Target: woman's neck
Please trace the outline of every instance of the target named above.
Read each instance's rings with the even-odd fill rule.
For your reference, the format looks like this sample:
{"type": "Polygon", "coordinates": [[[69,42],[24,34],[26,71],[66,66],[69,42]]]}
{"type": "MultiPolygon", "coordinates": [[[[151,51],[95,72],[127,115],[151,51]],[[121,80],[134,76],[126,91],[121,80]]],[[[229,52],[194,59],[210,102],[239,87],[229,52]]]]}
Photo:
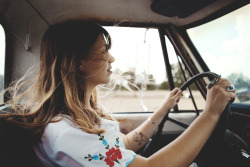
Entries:
{"type": "Polygon", "coordinates": [[[84,102],[86,109],[92,110],[94,108],[91,107],[90,100],[92,94],[96,86],[92,86],[87,84],[86,89],[85,100],[85,104],[84,102]]]}

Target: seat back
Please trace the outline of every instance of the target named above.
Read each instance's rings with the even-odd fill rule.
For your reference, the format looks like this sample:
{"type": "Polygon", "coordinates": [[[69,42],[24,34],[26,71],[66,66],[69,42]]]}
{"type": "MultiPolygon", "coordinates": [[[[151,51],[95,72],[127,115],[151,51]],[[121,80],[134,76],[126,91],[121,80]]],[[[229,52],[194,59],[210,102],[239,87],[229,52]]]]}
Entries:
{"type": "MultiPolygon", "coordinates": [[[[35,167],[39,164],[36,156],[33,150],[32,143],[32,134],[28,131],[24,129],[19,127],[13,123],[8,122],[1,118],[0,119],[0,166],[7,167],[35,167]]],[[[1,110],[0,114],[7,112],[1,110]]]]}

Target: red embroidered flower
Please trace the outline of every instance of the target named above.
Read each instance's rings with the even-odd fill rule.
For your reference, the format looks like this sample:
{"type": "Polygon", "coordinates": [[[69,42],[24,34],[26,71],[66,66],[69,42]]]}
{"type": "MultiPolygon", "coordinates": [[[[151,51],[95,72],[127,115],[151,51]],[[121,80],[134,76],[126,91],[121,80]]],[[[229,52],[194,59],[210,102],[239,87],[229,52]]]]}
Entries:
{"type": "Polygon", "coordinates": [[[114,165],[114,162],[112,161],[115,161],[119,163],[120,162],[116,159],[121,159],[122,157],[122,155],[120,149],[115,149],[113,146],[107,153],[106,151],[107,158],[104,160],[106,163],[107,164],[111,167],[115,166],[114,165]]]}
{"type": "Polygon", "coordinates": [[[108,157],[103,161],[105,161],[108,166],[109,164],[109,167],[113,167],[114,166],[114,162],[109,159],[109,157],[108,157]]]}

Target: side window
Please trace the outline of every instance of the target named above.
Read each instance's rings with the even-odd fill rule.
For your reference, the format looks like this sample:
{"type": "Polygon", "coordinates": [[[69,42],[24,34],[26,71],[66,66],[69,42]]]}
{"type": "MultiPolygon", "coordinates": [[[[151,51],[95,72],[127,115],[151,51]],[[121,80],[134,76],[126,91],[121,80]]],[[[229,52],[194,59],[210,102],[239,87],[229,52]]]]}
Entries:
{"type": "MultiPolygon", "coordinates": [[[[0,24],[0,92],[1,92],[3,91],[4,87],[4,75],[5,59],[5,34],[2,26],[0,24]]],[[[2,93],[0,95],[0,104],[3,103],[3,97],[2,93]]]]}
{"type": "Polygon", "coordinates": [[[112,65],[113,76],[118,84],[115,88],[115,90],[110,93],[102,87],[100,87],[99,94],[100,103],[111,112],[126,112],[149,111],[154,111],[158,108],[162,101],[162,100],[169,91],[165,89],[162,85],[166,80],[166,70],[159,36],[158,29],[135,28],[121,27],[104,27],[110,33],[112,41],[112,47],[110,51],[111,55],[115,57],[115,61],[112,65]]]}
{"type": "Polygon", "coordinates": [[[250,15],[250,4],[220,18],[203,25],[193,28],[187,30],[188,34],[204,60],[207,64],[211,71],[222,75],[222,77],[228,78],[232,84],[236,87],[236,98],[235,102],[250,103],[250,58],[249,54],[250,52],[250,31],[248,27],[250,27],[250,23],[249,19],[250,15]]]}

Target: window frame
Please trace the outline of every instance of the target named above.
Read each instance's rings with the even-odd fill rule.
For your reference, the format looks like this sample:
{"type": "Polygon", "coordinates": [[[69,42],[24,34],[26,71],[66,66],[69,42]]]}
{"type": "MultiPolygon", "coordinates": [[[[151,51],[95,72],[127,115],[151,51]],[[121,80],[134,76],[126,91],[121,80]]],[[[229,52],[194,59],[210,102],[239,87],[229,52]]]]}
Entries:
{"type": "MultiPolygon", "coordinates": [[[[0,90],[2,98],[1,96],[0,100],[0,104],[3,104],[5,100],[4,94],[2,94],[2,93],[5,88],[6,82],[5,77],[6,79],[5,73],[6,73],[5,69],[6,70],[5,66],[6,64],[6,32],[4,27],[3,24],[2,25],[0,21],[0,27],[2,30],[0,31],[4,33],[2,34],[4,38],[3,39],[3,43],[1,40],[0,44],[3,45],[0,47],[3,47],[3,53],[0,53],[1,54],[3,55],[1,57],[0,55],[0,59],[3,59],[1,60],[3,65],[3,66],[1,70],[3,70],[3,74],[0,74],[3,80],[3,81],[0,80],[2,82],[4,83],[0,83],[1,84],[0,87],[3,86],[0,90]]],[[[1,39],[2,41],[2,38],[1,39]]]]}

